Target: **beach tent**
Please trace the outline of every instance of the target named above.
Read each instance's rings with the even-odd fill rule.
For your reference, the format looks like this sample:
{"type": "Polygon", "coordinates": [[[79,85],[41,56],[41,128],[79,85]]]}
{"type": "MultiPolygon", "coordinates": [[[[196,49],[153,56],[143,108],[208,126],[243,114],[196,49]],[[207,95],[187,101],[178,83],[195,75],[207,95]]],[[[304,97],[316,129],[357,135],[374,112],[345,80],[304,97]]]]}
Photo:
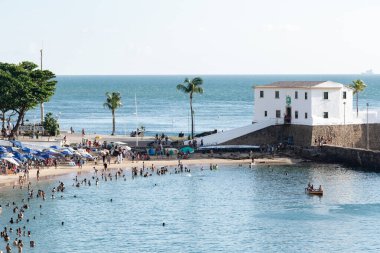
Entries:
{"type": "Polygon", "coordinates": [[[184,148],[183,146],[180,150],[184,153],[194,153],[194,149],[190,147],[186,146],[184,148]]]}

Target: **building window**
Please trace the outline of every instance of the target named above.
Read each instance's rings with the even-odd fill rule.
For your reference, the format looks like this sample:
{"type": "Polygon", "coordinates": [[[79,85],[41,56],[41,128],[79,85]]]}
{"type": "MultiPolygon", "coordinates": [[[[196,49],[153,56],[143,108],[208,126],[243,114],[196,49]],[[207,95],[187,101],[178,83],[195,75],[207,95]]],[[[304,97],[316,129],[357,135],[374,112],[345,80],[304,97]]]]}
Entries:
{"type": "Polygon", "coordinates": [[[323,95],[324,99],[327,100],[328,98],[328,92],[324,92],[323,95]]]}
{"type": "Polygon", "coordinates": [[[295,119],[298,119],[298,111],[295,111],[295,119]]]}
{"type": "Polygon", "coordinates": [[[267,111],[264,111],[264,116],[267,117],[267,111]]]}
{"type": "Polygon", "coordinates": [[[309,93],[305,92],[305,100],[309,99],[308,98],[308,94],[309,93]]]}
{"type": "Polygon", "coordinates": [[[263,98],[264,96],[264,91],[260,91],[260,98],[263,98]]]}
{"type": "Polygon", "coordinates": [[[306,111],[305,113],[305,119],[309,118],[308,117],[308,113],[306,111]]]}
{"type": "Polygon", "coordinates": [[[275,98],[278,99],[279,97],[279,91],[275,91],[275,98]]]}
{"type": "Polygon", "coordinates": [[[347,95],[345,90],[344,92],[343,90],[343,99],[346,99],[346,95],[347,95]]]}
{"type": "Polygon", "coordinates": [[[323,118],[328,118],[328,112],[324,112],[323,114],[323,118]]]}
{"type": "Polygon", "coordinates": [[[276,118],[281,118],[281,110],[276,110],[276,118]]]}
{"type": "Polygon", "coordinates": [[[295,99],[298,99],[298,91],[295,91],[295,99]]]}

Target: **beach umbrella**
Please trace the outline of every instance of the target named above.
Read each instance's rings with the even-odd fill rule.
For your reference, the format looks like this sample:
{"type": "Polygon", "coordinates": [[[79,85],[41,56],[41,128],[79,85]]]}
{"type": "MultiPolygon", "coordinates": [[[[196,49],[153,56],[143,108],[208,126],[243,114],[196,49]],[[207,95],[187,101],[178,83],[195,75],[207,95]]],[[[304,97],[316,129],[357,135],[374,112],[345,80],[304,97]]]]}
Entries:
{"type": "Polygon", "coordinates": [[[59,151],[55,149],[51,148],[47,149],[45,149],[42,151],[47,152],[48,152],[52,154],[56,154],[60,152],[59,151]]]}
{"type": "Polygon", "coordinates": [[[51,158],[55,158],[56,157],[49,153],[43,153],[39,156],[45,159],[51,158]]]}
{"type": "Polygon", "coordinates": [[[9,152],[13,152],[18,151],[18,149],[14,147],[7,147],[7,151],[9,152]]]}
{"type": "Polygon", "coordinates": [[[50,146],[50,148],[58,150],[59,149],[61,148],[55,145],[52,146],[50,146]]]}
{"type": "Polygon", "coordinates": [[[21,159],[19,159],[15,157],[11,158],[21,165],[22,163],[21,159]]]}
{"type": "Polygon", "coordinates": [[[87,153],[86,153],[82,155],[84,156],[83,157],[90,159],[93,159],[93,156],[87,153]]]}
{"type": "Polygon", "coordinates": [[[194,149],[190,147],[186,146],[184,148],[183,146],[180,150],[184,153],[194,153],[194,149]]]}
{"type": "Polygon", "coordinates": [[[34,158],[34,156],[30,154],[28,154],[24,156],[26,158],[30,160],[34,158]]]}
{"type": "Polygon", "coordinates": [[[23,147],[22,143],[19,141],[11,140],[10,142],[15,146],[21,148],[23,147]]]}
{"type": "Polygon", "coordinates": [[[8,151],[7,150],[5,147],[1,146],[0,147],[0,152],[4,153],[8,151]]]}
{"type": "Polygon", "coordinates": [[[1,159],[9,162],[18,166],[20,165],[14,158],[8,157],[5,157],[1,158],[1,159]]]}
{"type": "Polygon", "coordinates": [[[30,153],[31,151],[31,149],[27,147],[23,147],[21,150],[26,153],[30,153]]]}
{"type": "Polygon", "coordinates": [[[69,155],[69,156],[73,155],[73,153],[66,149],[66,150],[61,151],[61,154],[66,155],[64,156],[69,155]]]}

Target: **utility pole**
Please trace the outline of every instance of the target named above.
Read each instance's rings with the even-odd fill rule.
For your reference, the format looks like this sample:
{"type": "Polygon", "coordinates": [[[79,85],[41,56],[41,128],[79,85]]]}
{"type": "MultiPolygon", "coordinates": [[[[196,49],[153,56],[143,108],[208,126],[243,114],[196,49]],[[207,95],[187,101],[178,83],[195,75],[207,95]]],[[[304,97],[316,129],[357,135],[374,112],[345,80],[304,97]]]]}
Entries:
{"type": "Polygon", "coordinates": [[[366,149],[369,150],[369,126],[368,111],[369,103],[366,103],[367,109],[367,128],[366,132],[367,136],[366,149]]]}
{"type": "MultiPolygon", "coordinates": [[[[44,105],[42,101],[40,104],[40,112],[41,124],[43,124],[44,118],[44,105]]],[[[43,49],[40,49],[40,68],[42,72],[43,69],[43,49]]]]}

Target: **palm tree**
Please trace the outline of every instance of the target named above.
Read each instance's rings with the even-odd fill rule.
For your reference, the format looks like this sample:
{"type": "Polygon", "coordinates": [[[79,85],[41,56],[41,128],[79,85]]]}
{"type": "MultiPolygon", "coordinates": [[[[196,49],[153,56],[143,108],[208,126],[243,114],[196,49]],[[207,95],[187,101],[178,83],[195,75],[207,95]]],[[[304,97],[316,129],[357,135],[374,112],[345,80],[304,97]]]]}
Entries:
{"type": "Polygon", "coordinates": [[[358,116],[358,100],[359,100],[358,96],[359,92],[363,91],[366,87],[367,85],[361,80],[355,80],[357,81],[353,81],[352,84],[349,85],[349,87],[353,89],[353,94],[356,94],[356,100],[357,118],[358,116]]]}
{"type": "Polygon", "coordinates": [[[200,86],[203,84],[203,80],[199,77],[195,77],[193,80],[186,78],[182,84],[178,84],[177,86],[177,90],[181,91],[187,94],[189,94],[190,101],[191,121],[191,137],[194,138],[194,112],[192,104],[193,94],[196,93],[202,94],[203,92],[203,88],[200,86]]]}
{"type": "Polygon", "coordinates": [[[106,102],[102,105],[106,108],[110,109],[112,113],[112,121],[113,125],[112,132],[111,136],[115,134],[115,110],[122,106],[121,99],[121,94],[118,92],[113,92],[111,93],[107,92],[106,95],[106,102]]]}

